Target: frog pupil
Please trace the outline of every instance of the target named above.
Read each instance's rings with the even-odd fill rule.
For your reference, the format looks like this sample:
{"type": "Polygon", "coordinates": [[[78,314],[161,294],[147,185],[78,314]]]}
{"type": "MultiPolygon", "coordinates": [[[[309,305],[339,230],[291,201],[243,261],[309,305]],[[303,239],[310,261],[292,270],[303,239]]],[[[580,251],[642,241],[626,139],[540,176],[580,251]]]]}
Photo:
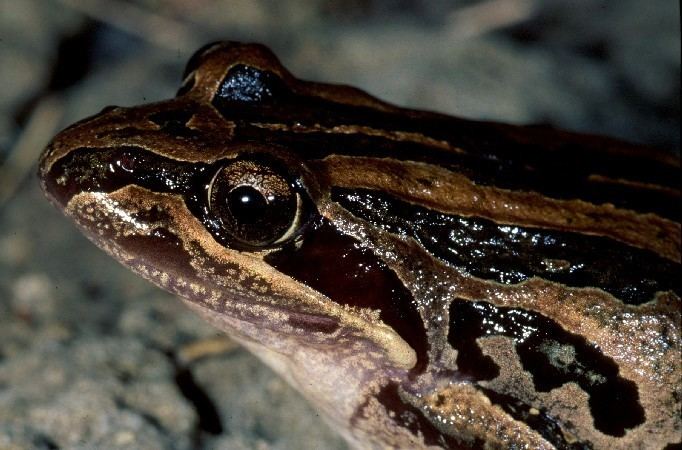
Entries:
{"type": "Polygon", "coordinates": [[[235,219],[242,224],[253,224],[262,221],[265,217],[268,206],[268,202],[261,192],[254,188],[249,186],[239,186],[228,193],[226,200],[227,206],[235,219]]]}

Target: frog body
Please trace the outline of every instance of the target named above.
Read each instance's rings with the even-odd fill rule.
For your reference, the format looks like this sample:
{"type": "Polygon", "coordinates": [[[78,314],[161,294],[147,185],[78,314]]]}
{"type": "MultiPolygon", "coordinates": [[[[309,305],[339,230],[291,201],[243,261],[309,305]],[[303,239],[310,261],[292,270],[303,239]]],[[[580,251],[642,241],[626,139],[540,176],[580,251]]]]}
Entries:
{"type": "Polygon", "coordinates": [[[355,448],[559,448],[669,448],[680,441],[680,246],[678,160],[666,154],[615,140],[548,129],[472,121],[392,106],[353,88],[299,81],[264,46],[229,42],[207,45],[190,59],[177,98],[131,108],[112,107],[61,132],[42,154],[39,174],[44,192],[96,244],[133,271],[182,298],[188,306],[256,354],[297,388],[355,448]]]}

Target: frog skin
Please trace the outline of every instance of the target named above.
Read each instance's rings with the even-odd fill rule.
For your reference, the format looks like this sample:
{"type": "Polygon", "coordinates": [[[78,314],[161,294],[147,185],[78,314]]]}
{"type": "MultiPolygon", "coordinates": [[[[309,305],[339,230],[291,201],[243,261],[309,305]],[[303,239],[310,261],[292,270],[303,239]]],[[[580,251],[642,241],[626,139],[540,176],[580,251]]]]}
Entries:
{"type": "Polygon", "coordinates": [[[191,58],[176,98],[133,108],[111,107],[60,132],[41,155],[39,174],[44,192],[97,245],[134,272],[182,298],[189,307],[254,353],[301,392],[354,449],[449,449],[516,448],[550,449],[677,449],[681,438],[679,159],[669,154],[611,139],[565,132],[539,126],[517,126],[468,120],[392,106],[353,88],[298,80],[262,45],[226,42],[207,45],[191,58]]]}

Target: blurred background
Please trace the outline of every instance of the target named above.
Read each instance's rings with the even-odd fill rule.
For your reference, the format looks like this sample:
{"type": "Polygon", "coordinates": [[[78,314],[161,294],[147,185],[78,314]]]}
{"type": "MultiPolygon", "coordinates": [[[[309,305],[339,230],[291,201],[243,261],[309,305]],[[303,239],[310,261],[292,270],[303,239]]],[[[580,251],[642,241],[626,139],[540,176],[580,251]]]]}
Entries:
{"type": "Polygon", "coordinates": [[[668,0],[273,0],[25,0],[0,2],[0,449],[124,448],[161,449],[342,449],[347,448],[294,391],[246,352],[216,340],[217,352],[193,353],[193,343],[216,336],[216,332],[184,309],[178,301],[127,272],[93,246],[41,197],[35,175],[37,157],[49,138],[62,128],[111,104],[128,106],[174,96],[186,60],[204,43],[222,39],[263,42],[272,48],[293,73],[302,78],[355,85],[393,103],[474,118],[519,123],[541,123],[574,130],[616,136],[680,154],[680,3],[668,0]]]}

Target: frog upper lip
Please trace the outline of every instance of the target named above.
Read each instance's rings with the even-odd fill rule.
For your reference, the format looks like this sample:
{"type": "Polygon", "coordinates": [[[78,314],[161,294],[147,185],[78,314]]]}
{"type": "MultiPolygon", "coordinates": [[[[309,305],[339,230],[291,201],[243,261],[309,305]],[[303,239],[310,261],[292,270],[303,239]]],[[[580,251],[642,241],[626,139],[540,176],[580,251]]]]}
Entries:
{"type": "Polygon", "coordinates": [[[50,202],[58,206],[64,206],[54,195],[53,182],[54,181],[49,175],[49,170],[51,166],[50,156],[54,150],[54,142],[57,137],[54,138],[47,146],[42,153],[39,161],[37,175],[39,179],[41,190],[50,202]]]}

